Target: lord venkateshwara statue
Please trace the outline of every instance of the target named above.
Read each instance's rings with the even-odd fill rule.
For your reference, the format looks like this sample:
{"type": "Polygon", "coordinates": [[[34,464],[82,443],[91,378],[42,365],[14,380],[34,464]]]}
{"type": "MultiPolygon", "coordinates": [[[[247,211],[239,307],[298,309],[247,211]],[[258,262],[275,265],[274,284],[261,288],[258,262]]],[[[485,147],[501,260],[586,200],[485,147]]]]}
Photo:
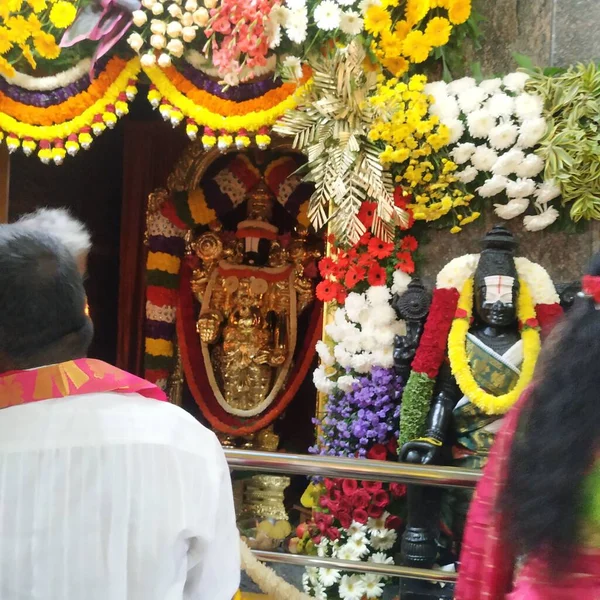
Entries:
{"type": "MultiPolygon", "coordinates": [[[[523,327],[539,328],[537,321],[530,318],[527,323],[519,322],[518,307],[521,292],[530,295],[515,261],[516,242],[511,233],[502,227],[496,227],[484,237],[482,254],[472,257],[475,270],[463,290],[454,319],[471,321],[464,326],[466,335],[457,342],[449,338],[447,360],[440,366],[422,436],[403,445],[399,459],[414,464],[444,464],[479,469],[483,468],[504,414],[508,410],[512,392],[522,388],[522,374],[525,351],[521,332],[523,327]],[[473,307],[470,315],[461,308],[461,302],[473,307]],[[471,296],[467,303],[463,295],[466,288],[471,296]]],[[[440,545],[440,525],[442,521],[452,532],[454,556],[458,554],[466,516],[472,494],[472,490],[454,489],[443,493],[437,489],[418,486],[408,486],[408,521],[402,544],[402,558],[405,564],[427,568],[433,566],[445,544],[440,545]]],[[[558,302],[553,286],[548,282],[554,293],[552,302],[558,302]]],[[[532,371],[530,355],[526,371],[532,371]]],[[[544,270],[526,260],[540,271],[544,270]]]]}
{"type": "MultiPolygon", "coordinates": [[[[285,385],[291,366],[296,343],[298,317],[314,299],[314,282],[304,275],[307,257],[318,257],[318,250],[309,246],[307,231],[299,226],[291,236],[280,236],[277,226],[272,223],[274,198],[267,186],[261,181],[250,193],[247,202],[247,218],[238,224],[236,232],[225,232],[218,223],[192,243],[192,248],[199,260],[192,282],[194,294],[201,305],[197,325],[209,381],[219,404],[228,412],[239,417],[253,417],[266,410],[285,385]]],[[[246,447],[259,447],[266,450],[276,450],[278,441],[272,427],[245,437],[246,447]]],[[[220,435],[223,444],[235,443],[231,436],[220,435]]]]}

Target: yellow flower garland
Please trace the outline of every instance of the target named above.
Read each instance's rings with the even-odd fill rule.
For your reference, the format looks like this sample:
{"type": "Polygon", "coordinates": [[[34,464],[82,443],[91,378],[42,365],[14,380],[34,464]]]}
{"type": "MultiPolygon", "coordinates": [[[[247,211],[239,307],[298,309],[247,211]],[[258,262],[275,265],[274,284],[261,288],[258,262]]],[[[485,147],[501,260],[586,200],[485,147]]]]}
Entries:
{"type": "Polygon", "coordinates": [[[80,115],[67,122],[49,126],[35,126],[20,122],[0,111],[0,130],[13,134],[20,138],[28,137],[37,140],[43,140],[66,139],[70,135],[78,132],[85,127],[91,125],[95,116],[104,113],[107,105],[115,104],[120,94],[126,89],[130,79],[136,79],[140,71],[140,61],[138,56],[129,62],[108,89],[103,98],[99,100],[87,109],[80,115]]]}
{"type": "Polygon", "coordinates": [[[456,317],[453,322],[448,339],[448,353],[451,369],[459,387],[465,396],[476,406],[489,415],[500,415],[506,413],[518,399],[521,394],[530,383],[533,377],[535,367],[541,346],[540,335],[536,328],[525,325],[529,320],[536,318],[535,307],[529,289],[523,280],[519,279],[520,285],[517,306],[517,316],[523,327],[521,334],[523,345],[524,358],[519,378],[514,388],[509,392],[500,396],[495,396],[486,392],[479,387],[471,371],[466,351],[466,341],[473,309],[473,278],[469,278],[463,287],[457,307],[459,312],[464,311],[465,317],[456,317]]]}
{"type": "Polygon", "coordinates": [[[229,132],[237,132],[242,129],[252,132],[256,131],[263,127],[271,126],[286,112],[295,108],[298,103],[298,96],[304,91],[301,85],[296,92],[275,106],[267,110],[250,112],[246,115],[232,116],[225,116],[214,113],[203,107],[196,104],[179,91],[159,67],[144,67],[144,71],[161,95],[172,105],[181,111],[185,116],[193,119],[196,123],[201,124],[215,130],[225,130],[229,132]]]}

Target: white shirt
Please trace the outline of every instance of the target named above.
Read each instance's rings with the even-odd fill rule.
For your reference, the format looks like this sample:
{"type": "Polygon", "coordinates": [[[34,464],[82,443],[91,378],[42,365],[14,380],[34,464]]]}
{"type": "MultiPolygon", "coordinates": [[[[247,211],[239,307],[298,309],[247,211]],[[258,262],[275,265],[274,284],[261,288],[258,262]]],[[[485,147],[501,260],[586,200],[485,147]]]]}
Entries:
{"type": "Polygon", "coordinates": [[[0,410],[0,600],[232,600],[240,581],[239,537],[236,529],[230,475],[222,450],[215,436],[180,408],[133,394],[101,393],[49,400],[0,410]]]}

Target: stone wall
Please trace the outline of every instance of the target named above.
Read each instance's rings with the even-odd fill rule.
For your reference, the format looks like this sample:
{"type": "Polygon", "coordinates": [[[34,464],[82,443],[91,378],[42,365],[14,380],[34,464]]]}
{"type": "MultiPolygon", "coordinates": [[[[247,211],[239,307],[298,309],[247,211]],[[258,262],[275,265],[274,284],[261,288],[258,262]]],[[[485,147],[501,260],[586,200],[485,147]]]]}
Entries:
{"type": "MultiPolygon", "coordinates": [[[[504,74],[516,68],[512,53],[517,52],[530,56],[539,66],[557,65],[562,66],[579,62],[600,61],[600,37],[597,31],[600,26],[600,0],[475,0],[475,6],[485,20],[482,25],[484,36],[481,50],[470,52],[469,60],[480,62],[484,75],[504,74]]],[[[423,264],[423,276],[429,284],[448,260],[459,255],[479,251],[479,241],[487,229],[500,222],[513,231],[520,243],[519,253],[543,265],[557,282],[566,282],[578,279],[586,262],[594,252],[600,249],[600,224],[594,222],[582,234],[573,234],[545,232],[533,233],[524,231],[519,218],[506,222],[496,217],[490,208],[479,221],[466,227],[463,232],[453,235],[445,230],[428,232],[428,242],[422,246],[423,264]]]]}

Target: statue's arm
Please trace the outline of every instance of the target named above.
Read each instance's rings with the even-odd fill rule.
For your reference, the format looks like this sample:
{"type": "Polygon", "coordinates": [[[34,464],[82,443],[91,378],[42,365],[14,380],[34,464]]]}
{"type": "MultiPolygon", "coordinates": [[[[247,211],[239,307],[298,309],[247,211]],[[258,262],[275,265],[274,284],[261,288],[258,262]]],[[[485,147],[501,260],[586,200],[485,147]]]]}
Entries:
{"type": "Polygon", "coordinates": [[[444,443],[447,437],[452,417],[452,413],[462,395],[451,372],[449,365],[445,362],[441,368],[437,380],[431,407],[427,419],[425,437],[434,439],[440,442],[444,443]]]}

